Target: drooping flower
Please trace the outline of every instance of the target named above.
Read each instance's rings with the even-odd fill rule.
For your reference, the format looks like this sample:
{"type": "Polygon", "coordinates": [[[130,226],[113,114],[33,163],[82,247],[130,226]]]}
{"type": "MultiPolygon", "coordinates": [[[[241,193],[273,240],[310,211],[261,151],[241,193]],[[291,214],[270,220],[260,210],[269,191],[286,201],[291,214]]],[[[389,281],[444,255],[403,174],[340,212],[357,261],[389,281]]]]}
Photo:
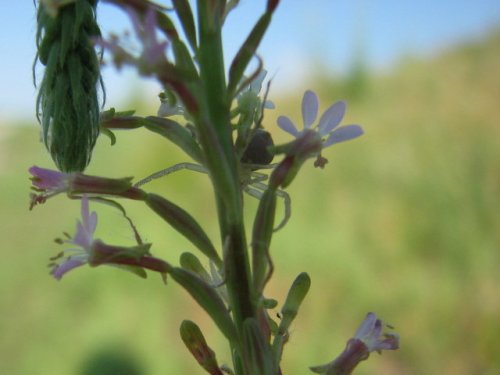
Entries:
{"type": "Polygon", "coordinates": [[[88,263],[88,260],[94,240],[94,235],[97,225],[97,213],[89,211],[88,197],[83,195],[81,202],[81,221],[78,221],[75,235],[71,238],[65,239],[67,240],[58,239],[57,242],[63,244],[68,244],[72,246],[50,259],[54,262],[59,259],[64,259],[59,263],[51,263],[52,268],[51,273],[56,279],[61,279],[63,275],[73,269],[88,263]]]}
{"type": "Polygon", "coordinates": [[[369,352],[377,351],[380,354],[382,350],[394,350],[399,348],[399,338],[397,334],[393,333],[382,333],[384,326],[391,328],[391,326],[385,324],[378,318],[375,313],[369,312],[357,331],[353,339],[360,340],[367,348],[369,352]]]}
{"type": "Polygon", "coordinates": [[[125,197],[132,199],[142,199],[142,191],[132,186],[132,178],[124,178],[114,179],[110,178],[86,175],[81,173],[66,173],[34,166],[29,169],[32,182],[32,188],[36,193],[31,194],[30,210],[36,205],[43,203],[49,198],[61,193],[66,193],[70,195],[79,194],[111,195],[125,197]]]}
{"type": "Polygon", "coordinates": [[[66,173],[34,166],[29,169],[30,174],[34,177],[31,177],[32,183],[32,189],[38,193],[31,193],[30,210],[36,205],[43,203],[49,198],[58,194],[69,190],[71,182],[72,173],[66,173]]]}
{"type": "Polygon", "coordinates": [[[124,268],[142,277],[146,276],[144,269],[147,269],[159,272],[164,276],[166,274],[168,267],[167,263],[150,255],[149,251],[151,244],[141,244],[131,247],[125,247],[108,245],[94,236],[97,226],[97,216],[96,212],[90,212],[89,207],[89,200],[87,196],[83,195],[81,201],[81,220],[77,221],[76,231],[73,238],[66,234],[67,239],[57,239],[56,242],[63,245],[69,245],[71,246],[50,259],[51,275],[59,280],[68,272],[83,265],[88,264],[93,267],[105,264],[124,268]]]}
{"type": "MultiPolygon", "coordinates": [[[[340,124],[345,114],[347,104],[343,101],[338,101],[330,106],[322,115],[317,125],[312,127],[318,115],[319,103],[317,96],[314,92],[307,90],[303,95],[302,106],[303,130],[299,131],[293,122],[287,116],[279,116],[277,123],[280,128],[298,139],[303,136],[306,132],[313,131],[317,133],[322,139],[322,147],[323,149],[332,145],[338,143],[356,138],[363,134],[362,128],[358,125],[351,124],[339,127],[340,124]]],[[[328,161],[319,155],[315,165],[322,167],[328,161]]]]}
{"type": "Polygon", "coordinates": [[[331,362],[327,364],[319,366],[311,367],[312,372],[329,375],[349,375],[360,362],[367,359],[372,351],[378,352],[380,355],[382,350],[395,350],[399,348],[399,335],[395,333],[383,333],[383,327],[393,328],[388,325],[385,325],[374,313],[370,312],[361,324],[353,337],[347,343],[345,350],[335,359],[331,362]]]}

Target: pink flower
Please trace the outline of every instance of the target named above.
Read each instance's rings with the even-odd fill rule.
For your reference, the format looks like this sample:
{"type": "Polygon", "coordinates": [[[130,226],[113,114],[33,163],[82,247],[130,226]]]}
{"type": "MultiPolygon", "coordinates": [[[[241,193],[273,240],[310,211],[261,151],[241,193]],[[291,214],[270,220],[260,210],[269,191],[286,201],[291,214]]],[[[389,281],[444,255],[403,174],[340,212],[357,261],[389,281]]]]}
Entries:
{"type": "MultiPolygon", "coordinates": [[[[312,371],[317,373],[331,375],[349,375],[361,361],[366,360],[372,351],[377,351],[380,355],[382,350],[395,350],[399,348],[399,336],[395,333],[382,333],[384,324],[375,314],[370,312],[361,324],[353,337],[347,343],[345,350],[335,359],[326,365],[311,367],[312,371]]],[[[384,326],[391,328],[389,325],[384,326]]]]}
{"type": "MultiPolygon", "coordinates": [[[[304,93],[302,104],[303,130],[299,131],[293,122],[287,116],[280,116],[277,121],[279,127],[297,139],[305,137],[307,133],[314,132],[321,140],[323,149],[332,145],[338,143],[356,138],[363,134],[363,129],[358,125],[352,124],[338,127],[343,118],[346,110],[346,103],[343,101],[338,101],[330,106],[323,114],[315,127],[312,126],[316,120],[318,113],[319,104],[317,96],[314,92],[309,90],[304,93]]],[[[323,168],[328,161],[325,157],[321,157],[321,151],[318,155],[314,165],[323,168]]]]}
{"type": "Polygon", "coordinates": [[[32,183],[32,190],[36,191],[39,194],[31,193],[30,211],[35,205],[44,203],[47,199],[60,193],[68,191],[71,184],[72,173],[66,173],[42,168],[34,166],[29,169],[30,174],[34,177],[31,177],[32,183]]]}
{"type": "Polygon", "coordinates": [[[373,313],[369,312],[357,331],[353,339],[355,340],[359,340],[364,343],[369,352],[375,351],[379,353],[383,350],[394,350],[399,348],[399,338],[397,334],[393,333],[382,333],[384,326],[383,322],[373,313]]]}
{"type": "Polygon", "coordinates": [[[132,178],[124,178],[114,179],[110,178],[86,175],[81,173],[66,173],[34,166],[29,169],[32,182],[32,188],[36,193],[31,194],[30,210],[36,205],[43,203],[49,198],[61,193],[66,193],[73,196],[81,194],[104,195],[111,195],[124,197],[132,199],[143,199],[143,192],[139,189],[132,187],[132,178]]]}
{"type": "Polygon", "coordinates": [[[97,213],[89,211],[89,201],[87,196],[83,195],[81,202],[81,220],[77,221],[77,225],[75,235],[71,238],[68,234],[66,239],[59,239],[55,241],[60,244],[70,246],[51,259],[49,266],[53,268],[50,273],[59,280],[68,272],[83,265],[88,264],[94,267],[105,264],[124,268],[143,277],[147,277],[144,269],[152,270],[160,273],[165,277],[168,265],[162,260],[154,257],[150,255],[149,251],[151,244],[141,244],[131,247],[125,247],[108,245],[94,237],[97,226],[97,213]]]}
{"type": "Polygon", "coordinates": [[[141,57],[147,64],[153,65],[165,59],[165,50],[167,46],[167,41],[158,41],[156,33],[157,25],[156,10],[150,7],[147,8],[142,18],[139,15],[132,7],[125,7],[126,11],[131,20],[135,32],[142,45],[143,50],[141,57]]]}
{"type": "Polygon", "coordinates": [[[160,41],[157,37],[157,9],[149,7],[141,14],[135,9],[129,6],[122,7],[129,17],[137,39],[140,43],[141,50],[139,54],[133,52],[136,48],[130,44],[127,33],[124,38],[113,34],[107,40],[99,37],[95,41],[96,44],[108,50],[113,56],[113,61],[118,70],[125,64],[136,65],[141,71],[148,72],[154,70],[157,65],[166,60],[165,51],[168,45],[166,40],[160,41]]]}
{"type": "Polygon", "coordinates": [[[57,279],[61,279],[63,275],[73,269],[88,263],[89,258],[94,240],[94,235],[97,225],[97,216],[96,212],[90,213],[88,199],[86,195],[83,195],[81,202],[81,221],[78,221],[75,235],[73,237],[66,240],[58,240],[59,243],[72,245],[55,257],[51,258],[51,261],[55,261],[62,258],[63,260],[59,263],[51,263],[52,269],[51,274],[57,279]]]}

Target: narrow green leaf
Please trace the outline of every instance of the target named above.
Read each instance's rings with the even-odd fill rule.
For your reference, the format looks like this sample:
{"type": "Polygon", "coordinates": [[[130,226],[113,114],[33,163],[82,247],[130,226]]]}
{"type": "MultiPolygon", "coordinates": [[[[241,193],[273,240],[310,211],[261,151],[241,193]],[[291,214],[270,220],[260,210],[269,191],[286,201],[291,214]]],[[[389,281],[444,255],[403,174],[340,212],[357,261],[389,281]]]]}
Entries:
{"type": "Polygon", "coordinates": [[[187,270],[196,274],[206,282],[210,282],[211,278],[207,270],[203,266],[198,258],[194,254],[187,252],[181,253],[180,262],[181,267],[187,270]]]}
{"type": "Polygon", "coordinates": [[[197,49],[196,30],[195,25],[194,18],[191,7],[188,0],[173,0],[173,4],[187,38],[193,50],[196,51],[197,49]]]}
{"type": "Polygon", "coordinates": [[[164,136],[178,146],[192,158],[199,163],[203,165],[203,154],[200,147],[189,130],[178,123],[170,119],[152,116],[150,116],[145,119],[145,127],[149,130],[164,136]]]}
{"type": "Polygon", "coordinates": [[[238,85],[241,80],[250,60],[254,56],[259,45],[270,23],[272,16],[272,12],[266,12],[261,17],[252,30],[235,57],[231,65],[229,72],[228,95],[231,98],[234,94],[238,85]]]}
{"type": "Polygon", "coordinates": [[[188,49],[184,43],[179,39],[174,39],[172,42],[172,46],[175,58],[176,66],[181,69],[187,72],[193,78],[198,78],[198,73],[192,57],[188,49]]]}
{"type": "Polygon", "coordinates": [[[172,278],[183,287],[208,314],[229,341],[234,342],[237,336],[235,327],[231,318],[228,310],[224,303],[215,289],[196,275],[182,268],[174,267],[168,271],[172,278]]]}
{"type": "Polygon", "coordinates": [[[203,253],[219,267],[222,267],[222,262],[216,250],[208,237],[196,220],[188,213],[177,205],[158,195],[150,193],[147,196],[145,200],[148,206],[175,229],[183,235],[203,253]]]}

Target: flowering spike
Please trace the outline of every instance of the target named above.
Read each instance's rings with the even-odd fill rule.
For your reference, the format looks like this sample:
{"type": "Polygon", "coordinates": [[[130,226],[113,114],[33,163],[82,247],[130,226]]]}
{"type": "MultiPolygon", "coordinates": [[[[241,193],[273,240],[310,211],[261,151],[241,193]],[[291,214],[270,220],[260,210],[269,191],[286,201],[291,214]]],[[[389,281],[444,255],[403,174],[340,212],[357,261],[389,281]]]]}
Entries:
{"type": "Polygon", "coordinates": [[[37,37],[38,59],[46,67],[37,98],[37,111],[43,130],[43,140],[58,168],[63,172],[83,171],[90,160],[92,151],[99,133],[99,112],[100,108],[97,89],[100,81],[99,59],[91,42],[93,38],[101,36],[95,17],[96,0],[83,0],[74,2],[65,1],[66,4],[46,1],[39,6],[37,17],[38,28],[37,37]],[[56,12],[46,4],[56,4],[56,12]]]}

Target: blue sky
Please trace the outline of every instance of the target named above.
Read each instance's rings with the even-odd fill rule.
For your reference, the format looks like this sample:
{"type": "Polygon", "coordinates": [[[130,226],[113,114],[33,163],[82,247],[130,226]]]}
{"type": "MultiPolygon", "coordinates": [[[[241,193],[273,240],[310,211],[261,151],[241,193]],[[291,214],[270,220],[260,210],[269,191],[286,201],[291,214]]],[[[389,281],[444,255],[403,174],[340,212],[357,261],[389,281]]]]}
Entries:
{"type": "MultiPolygon", "coordinates": [[[[402,56],[411,55],[426,57],[463,40],[479,38],[489,30],[500,27],[500,0],[494,0],[398,0],[282,0],[259,52],[264,59],[266,67],[274,77],[273,89],[285,90],[304,85],[309,71],[319,64],[332,72],[342,73],[348,70],[354,56],[361,49],[369,67],[378,70],[389,70],[402,56]]],[[[0,123],[6,123],[18,118],[34,121],[34,104],[36,92],[32,84],[31,68],[34,54],[35,11],[31,0],[10,1],[0,12],[0,47],[2,51],[0,62],[0,123]]],[[[233,12],[226,25],[225,39],[228,62],[265,6],[266,0],[241,0],[241,6],[233,12]]],[[[118,73],[108,67],[104,72],[108,96],[108,105],[120,107],[120,102],[127,96],[131,89],[145,91],[153,95],[160,88],[152,81],[141,85],[132,70],[118,73]]],[[[110,31],[123,32],[130,24],[119,10],[107,5],[101,5],[98,14],[105,36],[110,31]]]]}

